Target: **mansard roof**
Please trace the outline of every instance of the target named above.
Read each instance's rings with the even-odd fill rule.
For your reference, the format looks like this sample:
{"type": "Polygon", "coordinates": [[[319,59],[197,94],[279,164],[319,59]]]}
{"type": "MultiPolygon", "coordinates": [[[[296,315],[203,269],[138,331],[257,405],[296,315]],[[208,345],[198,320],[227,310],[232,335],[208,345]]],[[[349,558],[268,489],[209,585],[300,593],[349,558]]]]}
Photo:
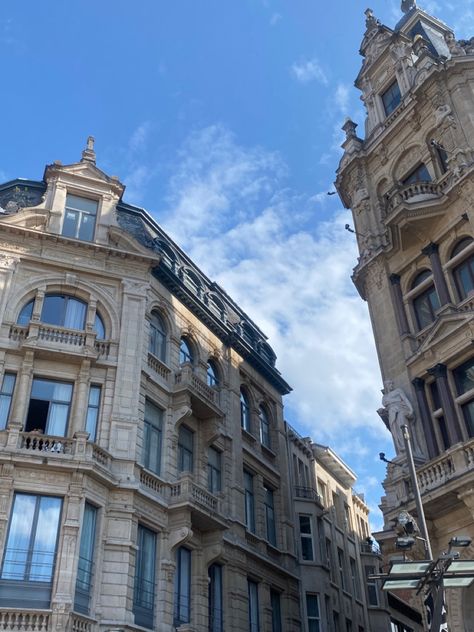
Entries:
{"type": "MultiPolygon", "coordinates": [[[[160,262],[152,271],[153,275],[196,315],[199,319],[225,343],[233,348],[282,394],[287,394],[292,390],[275,366],[277,356],[267,341],[267,337],[248,316],[217,283],[211,281],[165,232],[146,210],[120,200],[116,207],[116,217],[119,227],[147,249],[160,255],[160,262]]],[[[38,206],[42,201],[47,188],[45,180],[41,181],[16,179],[0,185],[0,214],[13,214],[24,208],[38,206]]]]}

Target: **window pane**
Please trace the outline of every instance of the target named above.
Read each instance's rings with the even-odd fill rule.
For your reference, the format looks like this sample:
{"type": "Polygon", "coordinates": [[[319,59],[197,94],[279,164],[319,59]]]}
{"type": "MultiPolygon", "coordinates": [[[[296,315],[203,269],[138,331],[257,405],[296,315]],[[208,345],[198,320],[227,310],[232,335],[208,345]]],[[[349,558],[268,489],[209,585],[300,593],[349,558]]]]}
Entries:
{"type": "Polygon", "coordinates": [[[41,322],[62,326],[64,322],[65,300],[65,297],[57,295],[46,295],[44,298],[41,316],[41,322]]]}
{"type": "Polygon", "coordinates": [[[22,494],[15,495],[7,542],[5,550],[2,572],[2,579],[12,579],[19,580],[26,579],[27,575],[27,562],[28,556],[36,504],[36,497],[22,494]]]}
{"type": "Polygon", "coordinates": [[[382,95],[382,99],[386,115],[388,115],[393,111],[394,111],[401,101],[401,95],[399,87],[397,81],[394,81],[389,87],[382,95]]]}
{"type": "Polygon", "coordinates": [[[138,525],[137,540],[137,548],[135,572],[134,595],[134,600],[133,609],[135,617],[135,623],[149,628],[153,627],[154,611],[155,582],[156,540],[156,534],[141,525],[138,525]]]}
{"type": "Polygon", "coordinates": [[[249,614],[249,628],[250,632],[259,632],[260,627],[259,624],[259,618],[258,595],[258,583],[248,580],[248,585],[249,614]]]}
{"type": "Polygon", "coordinates": [[[177,551],[177,566],[175,576],[175,589],[174,620],[176,626],[190,621],[191,579],[191,551],[181,546],[177,551]]]}
{"type": "Polygon", "coordinates": [[[33,299],[24,306],[20,312],[20,313],[17,320],[17,324],[22,325],[26,325],[30,322],[32,314],[34,303],[33,299]]]}
{"type": "Polygon", "coordinates": [[[69,410],[69,405],[65,404],[52,403],[50,407],[48,421],[46,429],[46,434],[57,436],[65,436],[69,410]]]}
{"type": "Polygon", "coordinates": [[[65,213],[62,231],[62,235],[68,237],[74,238],[76,237],[78,222],[79,222],[80,214],[74,211],[66,210],[65,213]]]}
{"type": "Polygon", "coordinates": [[[94,327],[94,331],[96,332],[96,336],[97,340],[103,340],[106,338],[105,331],[105,327],[102,319],[98,313],[97,312],[95,316],[94,327]]]}
{"type": "Polygon", "coordinates": [[[10,374],[6,373],[3,378],[1,391],[0,398],[0,430],[5,428],[8,422],[9,415],[11,406],[12,396],[16,377],[14,374],[10,374]]]}
{"type": "Polygon", "coordinates": [[[301,515],[299,516],[300,528],[300,532],[303,534],[311,534],[311,521],[310,516],[301,515]]]}
{"type": "Polygon", "coordinates": [[[181,339],[180,348],[179,360],[180,364],[187,363],[187,362],[192,363],[193,359],[190,347],[185,339],[183,339],[185,338],[181,339]]]}
{"type": "Polygon", "coordinates": [[[73,209],[86,212],[95,215],[97,212],[97,208],[98,204],[97,201],[77,196],[70,194],[68,194],[66,198],[66,209],[73,209]]]}
{"type": "Polygon", "coordinates": [[[80,225],[79,229],[78,238],[82,240],[89,241],[93,239],[95,224],[96,219],[94,215],[89,215],[83,213],[81,217],[80,225]]]}
{"type": "Polygon", "coordinates": [[[207,369],[207,384],[212,387],[214,387],[218,385],[218,383],[217,374],[212,362],[208,362],[207,369]]]}
{"type": "Polygon", "coordinates": [[[97,513],[97,509],[89,504],[85,504],[82,526],[79,555],[74,608],[78,611],[87,614],[89,613],[89,603],[92,584],[96,526],[97,513]]]}
{"type": "Polygon", "coordinates": [[[33,551],[31,557],[31,562],[30,581],[35,581],[48,582],[52,580],[55,553],[61,504],[60,498],[46,497],[39,497],[39,508],[37,518],[36,531],[33,541],[33,551]]]}
{"type": "Polygon", "coordinates": [[[81,301],[67,297],[66,301],[63,327],[77,329],[84,329],[85,325],[86,311],[87,305],[81,301]]]}
{"type": "Polygon", "coordinates": [[[222,568],[219,564],[214,564],[209,567],[208,575],[209,581],[209,632],[223,632],[223,606],[222,583],[222,568]]]}
{"type": "Polygon", "coordinates": [[[281,605],[280,594],[272,589],[271,594],[272,621],[272,632],[282,632],[281,609],[281,605]]]}

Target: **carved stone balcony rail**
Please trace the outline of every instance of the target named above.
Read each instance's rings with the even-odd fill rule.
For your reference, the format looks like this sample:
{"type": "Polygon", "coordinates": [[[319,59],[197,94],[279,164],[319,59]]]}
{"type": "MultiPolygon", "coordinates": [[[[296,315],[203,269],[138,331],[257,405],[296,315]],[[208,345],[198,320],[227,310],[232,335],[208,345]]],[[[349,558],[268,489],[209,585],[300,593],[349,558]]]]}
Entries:
{"type": "Polygon", "coordinates": [[[452,173],[446,173],[443,178],[437,181],[426,181],[416,182],[398,187],[387,194],[387,203],[386,211],[389,215],[395,208],[404,203],[418,203],[430,200],[440,199],[443,196],[452,180],[452,173]]]}
{"type": "Polygon", "coordinates": [[[175,393],[185,391],[190,392],[193,411],[197,416],[205,419],[212,417],[222,417],[222,412],[219,407],[219,390],[215,387],[211,387],[194,374],[192,365],[184,365],[175,375],[175,384],[174,389],[175,393]]]}
{"type": "Polygon", "coordinates": [[[166,382],[168,382],[170,377],[171,371],[162,361],[153,354],[149,352],[148,357],[147,363],[149,368],[160,378],[166,382]]]}
{"type": "Polygon", "coordinates": [[[141,468],[139,474],[140,485],[146,489],[151,491],[160,496],[164,499],[168,497],[169,484],[160,479],[160,478],[152,473],[147,471],[141,468]]]}
{"type": "Polygon", "coordinates": [[[170,505],[183,502],[190,502],[198,505],[210,512],[215,512],[218,508],[218,499],[212,494],[205,489],[198,485],[188,478],[184,478],[176,483],[170,484],[170,505]]]}
{"type": "Polygon", "coordinates": [[[25,611],[21,609],[10,609],[0,608],[0,630],[5,630],[11,632],[21,632],[25,631],[32,632],[49,632],[50,628],[50,622],[51,614],[47,611],[39,611],[31,610],[25,611]]]}
{"type": "Polygon", "coordinates": [[[426,492],[437,488],[445,484],[451,478],[455,475],[457,476],[471,468],[468,467],[467,453],[463,450],[455,454],[462,459],[454,459],[452,454],[445,455],[417,470],[417,477],[420,490],[422,494],[426,492]],[[458,461],[457,465],[456,469],[456,461],[458,461]]]}
{"type": "Polygon", "coordinates": [[[104,340],[97,340],[95,332],[89,332],[65,328],[57,326],[31,322],[30,324],[25,326],[14,324],[10,325],[9,332],[9,339],[17,343],[19,347],[36,348],[89,357],[104,360],[110,359],[116,350],[117,344],[104,340]]]}
{"type": "Polygon", "coordinates": [[[22,432],[18,424],[11,423],[7,429],[0,431],[0,447],[2,453],[19,454],[23,458],[27,455],[45,457],[62,461],[82,461],[97,466],[102,470],[107,470],[108,476],[111,477],[112,457],[108,452],[96,444],[87,441],[88,432],[76,432],[73,438],[68,437],[45,435],[36,431],[30,432],[22,432]]]}
{"type": "Polygon", "coordinates": [[[75,613],[71,613],[68,624],[67,628],[67,632],[95,632],[97,629],[97,624],[93,621],[87,618],[82,616],[75,613]]]}

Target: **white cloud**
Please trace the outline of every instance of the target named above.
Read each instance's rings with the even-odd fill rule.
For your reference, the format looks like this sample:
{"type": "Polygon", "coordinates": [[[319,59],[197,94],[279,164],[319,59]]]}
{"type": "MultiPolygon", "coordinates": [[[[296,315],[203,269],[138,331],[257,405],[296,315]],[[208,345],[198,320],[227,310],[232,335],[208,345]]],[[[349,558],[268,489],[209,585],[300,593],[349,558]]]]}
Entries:
{"type": "Polygon", "coordinates": [[[273,13],[270,19],[270,24],[271,26],[275,26],[282,18],[282,15],[278,13],[273,13]]]}
{"type": "MultiPolygon", "coordinates": [[[[278,367],[296,391],[287,399],[287,418],[316,440],[330,442],[335,449],[340,438],[340,428],[344,426],[344,440],[349,440],[349,433],[362,427],[385,443],[386,437],[374,410],[379,406],[380,381],[366,308],[350,282],[350,271],[356,259],[355,241],[343,228],[350,219],[348,211],[339,210],[330,221],[320,223],[314,232],[314,205],[322,202],[318,194],[309,200],[285,188],[285,167],[279,156],[259,148],[245,148],[238,145],[234,137],[223,126],[212,126],[192,135],[184,145],[169,192],[167,217],[161,216],[161,223],[211,277],[217,280],[268,335],[279,357],[278,367]]],[[[367,448],[351,441],[346,450],[358,450],[360,459],[365,457],[367,448]]]]}
{"type": "Polygon", "coordinates": [[[341,113],[345,116],[347,115],[349,107],[349,100],[353,90],[348,84],[338,83],[334,96],[334,100],[337,107],[341,113]]]}
{"type": "Polygon", "coordinates": [[[145,121],[138,126],[133,132],[129,140],[129,147],[130,151],[135,152],[139,152],[145,148],[151,129],[151,125],[149,121],[145,121]]]}
{"type": "Polygon", "coordinates": [[[296,79],[302,83],[308,83],[313,81],[317,81],[325,85],[328,85],[328,80],[319,62],[315,57],[311,59],[303,60],[299,62],[295,62],[292,66],[291,69],[296,79]]]}

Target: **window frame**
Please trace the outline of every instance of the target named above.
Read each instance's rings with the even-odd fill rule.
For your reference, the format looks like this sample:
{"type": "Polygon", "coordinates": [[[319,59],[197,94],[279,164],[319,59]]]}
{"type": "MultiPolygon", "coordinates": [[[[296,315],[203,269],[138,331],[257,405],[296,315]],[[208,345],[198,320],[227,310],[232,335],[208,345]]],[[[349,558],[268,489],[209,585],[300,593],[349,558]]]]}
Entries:
{"type": "Polygon", "coordinates": [[[223,566],[218,563],[212,563],[208,569],[208,579],[209,583],[208,592],[208,632],[224,632],[224,620],[223,597],[223,566]]]}
{"type": "Polygon", "coordinates": [[[165,364],[166,361],[167,353],[167,332],[163,317],[161,315],[157,310],[152,310],[149,321],[149,337],[148,352],[165,364]]]}
{"type": "Polygon", "coordinates": [[[240,414],[241,428],[250,434],[252,426],[251,421],[251,411],[249,398],[245,390],[242,387],[240,390],[240,414]]]}
{"type": "Polygon", "coordinates": [[[417,274],[411,284],[411,288],[406,297],[410,302],[412,308],[413,320],[416,331],[419,332],[433,324],[436,319],[436,313],[441,307],[431,270],[425,269],[417,274]],[[422,301],[430,314],[427,320],[422,314],[422,301]]]}
{"type": "Polygon", "coordinates": [[[307,615],[308,632],[320,632],[321,628],[321,611],[320,604],[319,593],[306,592],[305,595],[306,615],[307,615]],[[310,601],[314,601],[312,605],[316,604],[316,608],[310,607],[310,601]],[[312,613],[316,612],[316,614],[312,613]]]}
{"type": "Polygon", "coordinates": [[[178,455],[177,469],[179,473],[183,473],[187,472],[192,473],[194,469],[194,431],[184,424],[181,424],[178,430],[178,455]],[[190,440],[191,448],[185,441],[190,440]]]}
{"type": "Polygon", "coordinates": [[[275,500],[274,489],[266,483],[263,484],[264,500],[265,522],[266,531],[265,529],[267,542],[271,544],[273,547],[277,547],[277,530],[276,523],[275,500]]]}
{"type": "Polygon", "coordinates": [[[150,400],[146,397],[145,402],[143,428],[143,446],[141,458],[144,468],[153,473],[159,476],[161,473],[163,442],[163,421],[164,411],[150,400]],[[156,437],[156,451],[155,458],[156,466],[153,462],[152,456],[152,448],[154,441],[154,437],[156,437]],[[157,412],[156,420],[151,417],[157,412]]]}
{"type": "Polygon", "coordinates": [[[88,404],[86,414],[86,420],[85,431],[89,433],[88,441],[95,442],[97,437],[98,424],[100,416],[100,411],[102,399],[102,386],[99,384],[91,384],[89,387],[89,391],[88,404]],[[94,388],[94,392],[98,391],[98,404],[91,402],[91,398],[93,391],[94,388]],[[90,425],[89,421],[93,414],[95,417],[90,425]],[[93,430],[89,427],[93,425],[93,430]]]}
{"type": "Polygon", "coordinates": [[[308,562],[315,562],[314,549],[313,531],[312,524],[312,516],[308,514],[298,514],[298,519],[300,538],[301,557],[303,561],[308,562]],[[309,531],[302,531],[302,518],[308,519],[309,531]],[[305,557],[305,550],[307,550],[307,541],[310,545],[310,549],[311,557],[305,557]],[[303,541],[305,543],[303,546],[303,541]]]}
{"type": "Polygon", "coordinates": [[[39,428],[45,436],[67,437],[71,415],[72,405],[74,394],[74,383],[65,381],[46,378],[39,376],[34,376],[31,385],[30,394],[28,402],[28,406],[25,423],[25,432],[31,432],[39,428]],[[57,385],[71,386],[69,401],[56,399],[45,399],[36,397],[32,397],[35,384],[36,383],[41,381],[57,385]],[[48,427],[50,423],[51,413],[51,409],[55,404],[61,406],[67,405],[67,414],[64,424],[64,430],[63,434],[53,434],[48,427]],[[32,409],[31,411],[32,404],[31,403],[33,399],[36,401],[42,401],[49,402],[48,410],[46,416],[44,427],[40,429],[39,425],[32,428],[28,428],[29,425],[30,413],[32,418],[37,416],[32,409]]]}
{"type": "Polygon", "coordinates": [[[206,382],[209,387],[213,388],[217,388],[220,386],[219,373],[217,369],[217,365],[216,362],[213,358],[209,358],[207,362],[206,373],[206,382]]]}
{"type": "Polygon", "coordinates": [[[222,452],[214,446],[208,446],[208,462],[207,466],[208,472],[208,491],[214,494],[222,492],[222,452]],[[210,457],[211,453],[217,455],[214,463],[210,457]]]}
{"type": "Polygon", "coordinates": [[[402,97],[399,83],[396,76],[391,83],[380,93],[380,97],[381,101],[384,111],[386,117],[387,117],[398,108],[402,101],[402,97]],[[386,99],[387,95],[391,97],[386,99]],[[396,87],[396,90],[393,89],[396,87]]]}
{"type": "Polygon", "coordinates": [[[17,376],[16,373],[9,371],[5,371],[3,375],[0,390],[0,430],[5,430],[8,426],[9,421],[12,408],[12,404],[15,392],[16,380],[17,376]],[[5,382],[7,377],[12,383],[10,392],[7,390],[5,382]]]}
{"type": "Polygon", "coordinates": [[[178,627],[183,624],[190,623],[191,619],[191,611],[192,585],[191,581],[192,565],[192,551],[186,547],[180,546],[176,552],[176,563],[174,593],[173,624],[178,627]],[[181,603],[184,599],[184,605],[181,603]]]}
{"type": "Polygon", "coordinates": [[[90,605],[94,584],[95,551],[97,542],[97,529],[99,508],[86,500],[84,506],[84,512],[81,524],[81,532],[79,548],[78,564],[74,595],[74,611],[87,615],[90,615],[90,605]],[[89,542],[85,542],[86,526],[87,523],[86,516],[87,511],[92,516],[89,542]],[[88,579],[81,583],[80,574],[82,571],[88,579]],[[88,551],[88,558],[84,553],[88,544],[88,551]]]}
{"type": "MultiPolygon", "coordinates": [[[[58,547],[62,525],[63,498],[57,496],[19,492],[15,492],[11,507],[0,572],[0,607],[29,608],[33,600],[36,608],[50,608],[53,585],[55,576],[58,547]],[[26,549],[20,549],[26,553],[25,559],[19,562],[17,558],[10,562],[7,558],[8,554],[16,549],[10,545],[10,537],[15,541],[15,536],[11,534],[17,523],[25,524],[24,510],[20,507],[18,508],[19,518],[15,519],[17,504],[21,503],[18,498],[34,498],[33,516],[29,523],[28,544],[26,549]],[[43,551],[37,547],[39,525],[44,521],[44,516],[41,516],[41,503],[56,500],[56,531],[52,551],[43,551]],[[22,577],[4,577],[5,573],[12,575],[5,569],[8,564],[23,564],[22,577]],[[32,567],[36,564],[46,566],[48,571],[48,576],[41,581],[37,571],[32,575],[32,567]],[[38,556],[51,556],[51,562],[41,562],[41,558],[35,563],[34,558],[38,556]]],[[[50,520],[47,527],[51,526],[50,520]]]]}
{"type": "Polygon", "coordinates": [[[268,449],[271,449],[271,437],[270,430],[271,426],[269,416],[266,407],[263,405],[259,405],[259,423],[260,441],[263,446],[268,449]]]}
{"type": "Polygon", "coordinates": [[[249,578],[247,579],[248,599],[248,612],[249,632],[260,632],[259,594],[258,586],[258,582],[257,582],[249,578]]]}
{"type": "Polygon", "coordinates": [[[194,355],[192,346],[187,336],[183,336],[180,338],[179,353],[179,365],[189,364],[194,365],[194,355]]]}
{"type": "Polygon", "coordinates": [[[451,274],[459,301],[461,302],[474,295],[474,241],[471,236],[466,236],[457,241],[452,249],[450,258],[448,265],[451,270],[451,274]],[[467,290],[461,274],[466,271],[472,286],[467,290]]]}
{"type": "Polygon", "coordinates": [[[281,603],[281,593],[271,587],[270,592],[270,599],[272,619],[272,632],[283,632],[282,626],[281,603]]]}
{"type": "Polygon", "coordinates": [[[153,629],[156,605],[156,565],[157,543],[157,533],[140,523],[137,526],[137,544],[135,560],[134,588],[133,593],[133,611],[135,624],[153,629]],[[151,575],[151,579],[146,577],[147,575],[151,575]],[[144,600],[148,594],[148,601],[144,600]],[[143,587],[148,584],[148,589],[143,587]],[[151,567],[148,566],[151,560],[151,567]]]}
{"type": "Polygon", "coordinates": [[[100,199],[86,197],[71,192],[67,192],[64,207],[63,219],[61,229],[61,236],[88,242],[93,242],[95,236],[99,214],[99,207],[100,199]],[[90,202],[95,203],[95,212],[91,212],[84,209],[78,208],[68,205],[68,198],[76,198],[90,202]],[[92,234],[88,238],[80,235],[83,224],[84,217],[93,217],[94,219],[92,230],[92,234]],[[75,214],[76,216],[74,223],[74,234],[66,234],[65,231],[67,216],[68,212],[75,214]]]}
{"type": "Polygon", "coordinates": [[[256,534],[256,523],[255,500],[255,475],[246,469],[243,470],[244,482],[244,494],[245,516],[245,524],[247,531],[256,534]]]}

